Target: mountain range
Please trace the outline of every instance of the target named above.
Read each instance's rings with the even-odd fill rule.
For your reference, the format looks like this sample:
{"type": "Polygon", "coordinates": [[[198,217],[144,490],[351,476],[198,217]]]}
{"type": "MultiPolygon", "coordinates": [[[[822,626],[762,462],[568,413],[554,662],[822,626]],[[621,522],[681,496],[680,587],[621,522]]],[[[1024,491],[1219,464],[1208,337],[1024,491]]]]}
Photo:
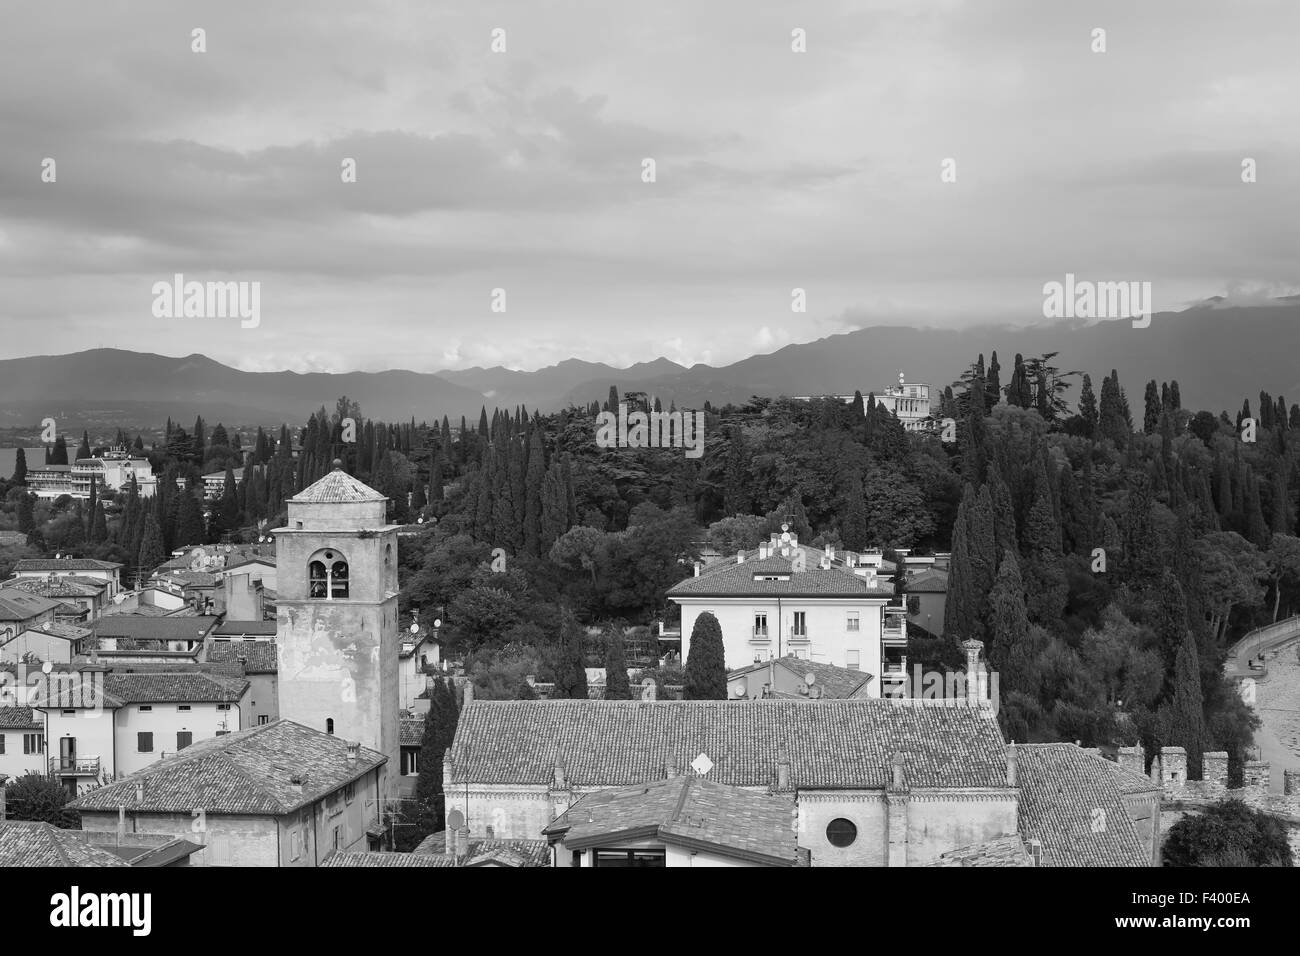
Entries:
{"type": "Polygon", "coordinates": [[[904,374],[908,382],[927,382],[938,388],[953,382],[978,354],[998,353],[1005,385],[1017,351],[1027,356],[1058,352],[1054,365],[1089,372],[1099,392],[1101,378],[1115,368],[1138,416],[1145,381],[1178,379],[1184,407],[1235,411],[1248,396],[1255,406],[1260,388],[1300,402],[1300,296],[1261,305],[1235,306],[1215,298],[1181,312],[1157,313],[1146,328],[1134,328],[1130,320],[953,330],[890,326],[865,328],[783,348],[717,368],[699,363],[689,368],[662,358],[624,368],[572,359],[531,372],[495,367],[419,373],[405,370],[339,373],[243,372],[198,354],[177,358],[116,348],[0,360],[0,427],[19,428],[52,416],[66,424],[113,423],[126,427],[158,427],[168,416],[184,422],[201,413],[207,420],[236,424],[301,423],[312,411],[344,394],[359,402],[366,416],[389,421],[477,417],[482,405],[552,411],[570,404],[605,400],[612,384],[622,393],[639,390],[686,408],[746,401],[749,397],[881,391],[904,374]]]}

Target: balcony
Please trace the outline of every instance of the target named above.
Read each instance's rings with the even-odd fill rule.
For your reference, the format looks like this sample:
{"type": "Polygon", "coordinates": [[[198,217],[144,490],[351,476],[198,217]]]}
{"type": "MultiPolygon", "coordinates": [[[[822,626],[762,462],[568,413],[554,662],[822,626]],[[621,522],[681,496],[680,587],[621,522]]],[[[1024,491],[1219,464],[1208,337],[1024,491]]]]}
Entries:
{"type": "Polygon", "coordinates": [[[100,773],[100,760],[99,756],[91,757],[71,757],[58,756],[50,758],[50,773],[63,776],[86,776],[97,777],[100,773]]]}
{"type": "Polygon", "coordinates": [[[751,634],[750,643],[765,644],[770,642],[770,635],[768,629],[755,627],[751,629],[751,634]]]}
{"type": "Polygon", "coordinates": [[[885,626],[882,630],[882,641],[885,646],[894,647],[905,647],[907,644],[907,637],[906,628],[902,626],[895,627],[885,626]]]}
{"type": "Polygon", "coordinates": [[[811,639],[808,631],[805,628],[804,630],[792,631],[789,636],[789,643],[792,645],[797,645],[801,646],[809,644],[811,639]]]}

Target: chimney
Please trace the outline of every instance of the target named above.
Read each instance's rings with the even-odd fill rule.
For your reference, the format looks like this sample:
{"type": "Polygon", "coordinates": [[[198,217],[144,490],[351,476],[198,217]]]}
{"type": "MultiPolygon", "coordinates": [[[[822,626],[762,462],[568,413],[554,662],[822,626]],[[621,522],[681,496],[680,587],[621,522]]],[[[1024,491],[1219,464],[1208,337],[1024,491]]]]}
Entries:
{"type": "Polygon", "coordinates": [[[891,759],[891,775],[893,788],[898,789],[902,789],[905,785],[905,766],[903,754],[900,752],[896,752],[891,759]]]}
{"type": "Polygon", "coordinates": [[[966,697],[968,703],[978,705],[982,699],[980,675],[981,668],[980,661],[980,656],[984,646],[982,642],[974,639],[963,641],[961,645],[966,654],[966,673],[965,677],[966,697]]]}
{"type": "Polygon", "coordinates": [[[783,750],[778,753],[777,772],[777,790],[783,792],[790,790],[790,764],[786,752],[783,750]]]}
{"type": "Polygon", "coordinates": [[[143,804],[144,802],[146,791],[146,780],[143,778],[137,780],[136,785],[136,800],[137,804],[143,804]]]}
{"type": "Polygon", "coordinates": [[[553,789],[558,790],[566,789],[565,769],[562,756],[557,754],[553,767],[553,789]]]}
{"type": "Polygon", "coordinates": [[[347,742],[346,757],[349,762],[356,762],[359,758],[360,742],[347,742]]]}
{"type": "Polygon", "coordinates": [[[665,759],[665,776],[667,780],[678,776],[678,770],[675,761],[674,755],[670,751],[665,759]]]}
{"type": "Polygon", "coordinates": [[[767,548],[765,543],[760,542],[758,549],[758,556],[760,560],[768,558],[767,548]]]}
{"type": "Polygon", "coordinates": [[[835,558],[835,550],[833,546],[828,543],[825,547],[825,556],[833,561],[835,558]]]}
{"type": "Polygon", "coordinates": [[[462,707],[474,702],[474,686],[472,680],[467,679],[463,685],[463,692],[462,707]]]}
{"type": "Polygon", "coordinates": [[[1008,748],[1007,753],[1006,778],[1008,787],[1018,787],[1018,760],[1015,742],[1013,740],[1008,748]]]}
{"type": "Polygon", "coordinates": [[[458,842],[458,830],[449,826],[445,831],[446,853],[454,859],[459,856],[457,844],[458,842]]]}
{"type": "Polygon", "coordinates": [[[743,564],[745,559],[745,554],[743,549],[738,551],[737,556],[737,564],[743,564]]]}
{"type": "Polygon", "coordinates": [[[462,860],[468,855],[469,845],[469,829],[467,825],[463,825],[456,834],[455,843],[455,853],[458,861],[462,860]]]}
{"type": "Polygon", "coordinates": [[[290,782],[296,794],[302,794],[305,781],[305,775],[300,773],[294,772],[290,778],[290,782]]]}
{"type": "Polygon", "coordinates": [[[700,562],[696,561],[693,566],[694,576],[697,577],[700,575],[701,566],[700,562]]]}
{"type": "Polygon", "coordinates": [[[124,842],[125,834],[125,805],[119,805],[119,809],[117,827],[117,841],[119,846],[124,842]]]}

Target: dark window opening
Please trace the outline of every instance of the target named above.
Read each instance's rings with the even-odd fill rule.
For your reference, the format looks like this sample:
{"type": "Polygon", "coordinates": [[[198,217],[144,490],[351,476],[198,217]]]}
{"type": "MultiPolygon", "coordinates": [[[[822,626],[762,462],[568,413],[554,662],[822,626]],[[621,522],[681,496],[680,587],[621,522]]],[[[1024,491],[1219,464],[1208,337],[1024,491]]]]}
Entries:
{"type": "Polygon", "coordinates": [[[850,846],[855,842],[857,834],[857,827],[850,821],[843,818],[837,818],[829,823],[826,830],[827,839],[833,846],[842,848],[850,846]]]}

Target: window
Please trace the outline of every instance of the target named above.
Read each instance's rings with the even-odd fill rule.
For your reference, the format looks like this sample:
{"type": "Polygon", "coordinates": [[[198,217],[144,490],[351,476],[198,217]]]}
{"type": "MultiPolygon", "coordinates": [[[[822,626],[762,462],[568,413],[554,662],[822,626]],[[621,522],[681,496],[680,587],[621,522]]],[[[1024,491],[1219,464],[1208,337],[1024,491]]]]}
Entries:
{"type": "Polygon", "coordinates": [[[841,848],[848,847],[855,842],[857,834],[857,827],[850,821],[843,818],[838,818],[833,820],[827,825],[826,832],[827,839],[833,846],[841,848]]]}
{"type": "Polygon", "coordinates": [[[64,709],[60,711],[62,716],[76,716],[77,712],[75,709],[64,709]]]}
{"type": "Polygon", "coordinates": [[[419,751],[414,748],[403,748],[401,752],[401,775],[405,776],[418,774],[418,757],[419,751]]]}
{"type": "Polygon", "coordinates": [[[851,632],[858,632],[860,629],[860,623],[859,612],[848,612],[847,617],[847,630],[851,632]]]}
{"type": "Polygon", "coordinates": [[[339,850],[341,841],[340,838],[340,827],[336,826],[333,829],[333,850],[339,850]]]}
{"type": "Polygon", "coordinates": [[[217,704],[215,708],[219,711],[228,711],[231,709],[231,705],[227,703],[222,704],[217,704]]]}
{"type": "Polygon", "coordinates": [[[6,735],[0,733],[0,755],[5,754],[5,745],[6,735]]]}
{"type": "Polygon", "coordinates": [[[354,800],[355,794],[355,783],[348,783],[344,789],[344,797],[346,802],[350,804],[354,800]]]}
{"type": "Polygon", "coordinates": [[[24,735],[24,754],[36,754],[43,753],[44,748],[43,743],[43,734],[39,733],[29,733],[24,735]]]}
{"type": "Polygon", "coordinates": [[[594,849],[592,865],[596,867],[666,867],[666,852],[662,849],[594,849]]]}
{"type": "Polygon", "coordinates": [[[191,705],[183,704],[178,706],[178,711],[185,712],[191,711],[191,705]]]}
{"type": "Polygon", "coordinates": [[[766,613],[756,612],[754,616],[754,630],[753,634],[755,638],[763,639],[768,637],[767,624],[767,617],[766,613]]]}
{"type": "Polygon", "coordinates": [[[139,753],[151,753],[154,751],[153,742],[153,732],[139,732],[137,735],[137,749],[139,753]]]}
{"type": "Polygon", "coordinates": [[[792,613],[794,621],[792,629],[792,636],[799,637],[807,637],[806,612],[801,611],[797,611],[792,613]]]}
{"type": "Polygon", "coordinates": [[[857,670],[860,668],[860,651],[855,649],[851,649],[846,652],[846,666],[848,669],[857,670]]]}
{"type": "Polygon", "coordinates": [[[269,715],[262,714],[264,715],[258,715],[258,725],[264,725],[269,723],[269,715]]]}
{"type": "Polygon", "coordinates": [[[138,709],[142,712],[152,712],[152,705],[140,705],[138,709]]]}
{"type": "Polygon", "coordinates": [[[178,751],[187,747],[192,744],[193,733],[189,731],[178,731],[176,737],[177,742],[176,747],[178,751]]]}
{"type": "Polygon", "coordinates": [[[341,555],[332,550],[325,550],[316,554],[309,564],[309,597],[313,599],[346,599],[349,595],[349,572],[348,565],[341,555]]]}
{"type": "Polygon", "coordinates": [[[327,718],[326,723],[326,730],[327,734],[332,735],[334,734],[334,720],[331,718],[327,718]]]}
{"type": "Polygon", "coordinates": [[[230,732],[226,730],[219,730],[215,732],[215,736],[219,737],[220,736],[226,735],[230,732]]]}
{"type": "Polygon", "coordinates": [[[290,832],[290,852],[291,860],[297,861],[301,855],[301,846],[302,842],[299,830],[296,829],[290,832]]]}

